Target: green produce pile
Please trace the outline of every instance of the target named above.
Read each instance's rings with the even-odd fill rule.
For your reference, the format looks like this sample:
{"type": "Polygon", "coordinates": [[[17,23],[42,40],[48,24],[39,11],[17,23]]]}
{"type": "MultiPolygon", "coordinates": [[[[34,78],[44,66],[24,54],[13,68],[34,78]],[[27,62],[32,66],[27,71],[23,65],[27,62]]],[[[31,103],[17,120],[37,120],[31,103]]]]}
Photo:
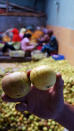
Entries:
{"type": "MultiPolygon", "coordinates": [[[[26,112],[25,118],[24,115],[19,112],[18,113],[15,109],[15,103],[7,103],[3,102],[0,98],[0,131],[63,131],[64,129],[63,127],[54,121],[52,120],[47,120],[41,119],[36,116],[33,115],[26,111],[25,114],[26,112]]],[[[7,69],[1,68],[0,69],[0,87],[1,85],[1,80],[5,74],[9,72],[20,71],[27,71],[28,69],[32,69],[33,67],[37,67],[36,66],[45,64],[51,66],[56,72],[60,72],[61,73],[64,80],[64,100],[69,103],[73,105],[74,105],[74,67],[71,66],[67,61],[68,60],[59,61],[55,61],[51,58],[46,58],[37,62],[32,61],[30,62],[24,63],[20,63],[21,66],[20,67],[18,63],[16,63],[16,68],[14,69],[10,67],[11,68],[5,68],[7,69]]],[[[2,93],[3,92],[1,88],[0,89],[0,97],[2,93]]]]}

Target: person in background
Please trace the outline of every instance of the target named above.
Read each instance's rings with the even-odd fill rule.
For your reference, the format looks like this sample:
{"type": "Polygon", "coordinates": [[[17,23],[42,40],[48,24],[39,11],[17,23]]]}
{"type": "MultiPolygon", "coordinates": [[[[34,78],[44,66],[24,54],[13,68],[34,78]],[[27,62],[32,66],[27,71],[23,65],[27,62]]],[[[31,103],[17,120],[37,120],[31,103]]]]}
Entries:
{"type": "Polygon", "coordinates": [[[44,34],[43,36],[38,39],[37,40],[38,43],[42,45],[44,44],[42,43],[48,43],[50,40],[50,38],[48,34],[44,34]]]}
{"type": "Polygon", "coordinates": [[[19,32],[19,35],[21,39],[22,39],[24,35],[26,32],[26,28],[21,28],[19,32]]]}
{"type": "Polygon", "coordinates": [[[49,38],[48,34],[45,34],[43,38],[42,38],[40,42],[42,43],[42,47],[41,52],[45,53],[46,52],[48,57],[49,55],[50,57],[50,36],[49,38]]]}
{"type": "Polygon", "coordinates": [[[9,39],[5,39],[3,40],[7,40],[3,42],[8,42],[12,41],[13,35],[13,33],[11,32],[13,29],[14,28],[9,28],[11,29],[8,29],[4,32],[2,36],[7,36],[9,37],[5,37],[9,39]]]}
{"type": "Polygon", "coordinates": [[[21,41],[21,39],[19,35],[19,30],[17,28],[13,28],[11,32],[13,33],[12,42],[16,43],[21,41]]]}
{"type": "Polygon", "coordinates": [[[3,42],[7,42],[7,43],[11,41],[11,39],[8,34],[8,32],[6,32],[2,34],[2,40],[3,42]]]}
{"type": "Polygon", "coordinates": [[[37,44],[39,38],[43,36],[44,33],[43,32],[40,27],[36,27],[36,29],[33,33],[31,37],[31,39],[32,43],[37,44]]]}
{"type": "MultiPolygon", "coordinates": [[[[42,51],[42,49],[44,45],[44,48],[46,44],[49,43],[50,39],[48,35],[49,34],[45,34],[42,36],[38,39],[37,38],[37,42],[38,44],[37,49],[42,51]]],[[[42,52],[47,52],[49,51],[45,50],[42,52]]]]}
{"type": "Polygon", "coordinates": [[[4,47],[2,49],[3,55],[9,55],[9,50],[15,50],[14,46],[13,45],[9,45],[6,41],[6,43],[4,43],[4,47]]]}
{"type": "MultiPolygon", "coordinates": [[[[50,39],[46,42],[45,43],[42,47],[41,51],[43,52],[47,52],[49,57],[50,55],[51,57],[51,55],[56,53],[57,55],[58,51],[58,43],[55,36],[53,35],[53,31],[52,30],[48,30],[48,31],[45,36],[48,36],[47,39],[49,38],[50,39]]],[[[44,41],[44,36],[43,39],[44,41]]],[[[42,41],[41,40],[41,42],[42,42],[42,41]]]]}
{"type": "MultiPolygon", "coordinates": [[[[26,110],[35,115],[39,117],[48,120],[46,119],[51,119],[57,122],[63,126],[71,131],[74,131],[74,106],[71,105],[65,102],[64,103],[64,99],[63,92],[64,82],[62,78],[61,74],[57,73],[56,77],[56,81],[55,85],[51,88],[47,89],[49,90],[43,91],[38,89],[33,86],[31,87],[31,91],[27,95],[23,97],[18,99],[14,99],[10,98],[5,94],[2,96],[2,100],[6,102],[15,102],[16,104],[16,110],[17,110],[23,113],[26,110]],[[19,104],[16,103],[19,102],[19,104]]],[[[27,73],[27,74],[29,78],[30,72],[27,73]]]]}
{"type": "Polygon", "coordinates": [[[3,46],[1,49],[2,53],[2,55],[10,55],[8,54],[9,50],[15,50],[15,47],[14,49],[13,45],[8,44],[8,43],[3,41],[2,35],[0,35],[0,43],[4,45],[3,46]]]}
{"type": "Polygon", "coordinates": [[[48,34],[50,38],[50,49],[51,53],[55,52],[58,53],[58,42],[55,36],[54,35],[53,31],[52,30],[48,30],[48,34]]]}
{"type": "Polygon", "coordinates": [[[24,52],[25,50],[25,56],[30,56],[31,58],[31,52],[35,49],[35,45],[30,44],[31,34],[27,33],[28,34],[24,34],[24,36],[22,40],[21,41],[21,48],[24,52]]]}
{"type": "Polygon", "coordinates": [[[13,33],[12,42],[12,44],[15,49],[15,50],[19,50],[20,49],[20,45],[21,37],[19,35],[19,30],[17,28],[13,28],[11,32],[13,33]]]}

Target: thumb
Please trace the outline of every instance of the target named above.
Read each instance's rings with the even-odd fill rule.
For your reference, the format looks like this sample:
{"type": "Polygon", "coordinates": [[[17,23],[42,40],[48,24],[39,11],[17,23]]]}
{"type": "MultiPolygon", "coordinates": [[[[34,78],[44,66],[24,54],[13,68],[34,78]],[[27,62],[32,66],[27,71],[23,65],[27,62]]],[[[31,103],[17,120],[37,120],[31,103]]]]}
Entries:
{"type": "Polygon", "coordinates": [[[56,76],[56,82],[53,88],[53,90],[57,93],[61,92],[63,90],[64,82],[60,73],[57,73],[56,76]]]}

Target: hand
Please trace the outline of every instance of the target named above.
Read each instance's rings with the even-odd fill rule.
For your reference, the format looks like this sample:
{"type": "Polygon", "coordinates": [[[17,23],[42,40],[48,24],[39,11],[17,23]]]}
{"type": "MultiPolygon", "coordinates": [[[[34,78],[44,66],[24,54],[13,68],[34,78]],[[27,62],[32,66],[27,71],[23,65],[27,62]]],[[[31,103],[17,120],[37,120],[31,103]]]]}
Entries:
{"type": "Polygon", "coordinates": [[[18,104],[16,104],[16,108],[17,110],[22,112],[26,110],[30,112],[31,113],[32,113],[37,116],[45,119],[53,119],[55,120],[58,116],[59,118],[59,116],[62,111],[64,107],[64,101],[63,92],[64,80],[63,82],[62,78],[60,74],[57,74],[56,77],[57,77],[56,82],[54,86],[45,91],[40,90],[34,87],[30,87],[32,88],[30,92],[27,96],[17,99],[12,99],[5,95],[2,96],[3,101],[10,102],[21,102],[18,104]]]}

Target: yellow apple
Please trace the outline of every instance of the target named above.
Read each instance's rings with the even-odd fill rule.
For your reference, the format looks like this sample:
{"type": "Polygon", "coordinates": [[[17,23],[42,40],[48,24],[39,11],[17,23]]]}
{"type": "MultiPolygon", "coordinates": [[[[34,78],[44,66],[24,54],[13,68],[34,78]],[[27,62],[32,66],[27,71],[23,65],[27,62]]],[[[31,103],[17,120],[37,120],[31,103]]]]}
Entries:
{"type": "Polygon", "coordinates": [[[54,85],[56,81],[56,74],[49,66],[45,65],[43,65],[33,68],[30,74],[30,79],[33,85],[37,88],[41,90],[46,90],[50,87],[54,85]]]}
{"type": "Polygon", "coordinates": [[[28,78],[26,73],[24,72],[13,72],[15,73],[11,73],[5,76],[2,80],[2,86],[3,90],[5,93],[7,95],[12,98],[19,98],[24,96],[28,94],[30,90],[30,86],[31,84],[29,79],[28,78]]]}

